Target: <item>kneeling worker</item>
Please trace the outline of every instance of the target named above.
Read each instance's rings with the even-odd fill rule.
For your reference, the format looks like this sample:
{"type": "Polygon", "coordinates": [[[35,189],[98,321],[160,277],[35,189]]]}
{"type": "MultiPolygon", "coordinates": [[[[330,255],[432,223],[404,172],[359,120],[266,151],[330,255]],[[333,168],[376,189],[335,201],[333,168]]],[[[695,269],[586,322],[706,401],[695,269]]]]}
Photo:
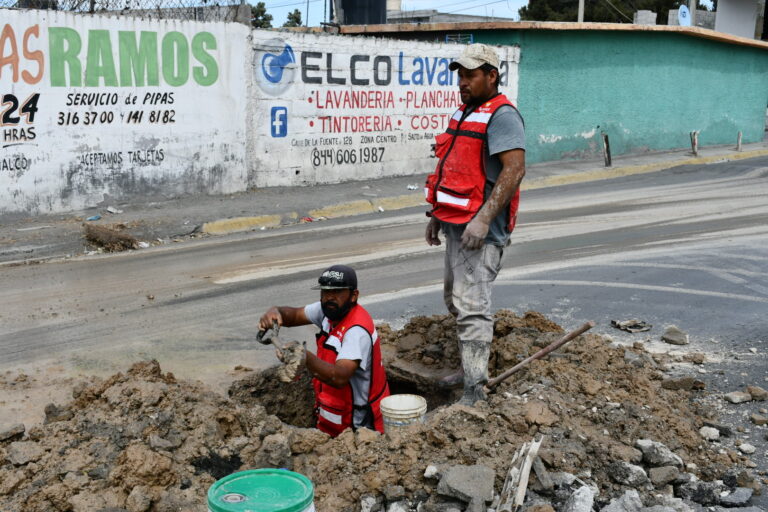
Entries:
{"type": "Polygon", "coordinates": [[[356,303],[359,295],[356,272],[351,268],[343,265],[334,265],[323,272],[314,288],[321,290],[320,301],[303,307],[272,306],[260,319],[260,329],[265,330],[271,328],[275,322],[281,326],[297,326],[314,324],[320,328],[317,338],[317,355],[306,351],[305,364],[313,378],[318,429],[334,437],[346,429],[365,427],[383,433],[383,423],[380,407],[381,400],[390,394],[381,356],[380,343],[372,318],[364,308],[356,303]]]}

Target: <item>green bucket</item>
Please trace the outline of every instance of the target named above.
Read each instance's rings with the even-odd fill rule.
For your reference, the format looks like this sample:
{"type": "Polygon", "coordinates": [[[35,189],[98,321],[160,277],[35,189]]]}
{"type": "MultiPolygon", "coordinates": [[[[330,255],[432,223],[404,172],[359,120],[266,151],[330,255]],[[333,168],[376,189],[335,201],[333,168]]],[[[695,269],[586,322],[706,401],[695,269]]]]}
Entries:
{"type": "Polygon", "coordinates": [[[238,472],[227,476],[217,481],[209,488],[207,498],[209,512],[314,512],[314,491],[312,482],[305,476],[291,471],[280,469],[257,469],[238,472]]]}

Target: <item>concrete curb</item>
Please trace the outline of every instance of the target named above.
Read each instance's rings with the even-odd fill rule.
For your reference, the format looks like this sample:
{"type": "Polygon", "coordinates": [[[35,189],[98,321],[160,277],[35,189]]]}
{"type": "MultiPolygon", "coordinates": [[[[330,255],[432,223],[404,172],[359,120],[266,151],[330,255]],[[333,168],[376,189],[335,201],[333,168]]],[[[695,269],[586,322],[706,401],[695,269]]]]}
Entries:
{"type": "MultiPolygon", "coordinates": [[[[524,191],[607,179],[656,172],[683,165],[705,164],[768,156],[768,150],[755,150],[751,151],[725,153],[703,157],[689,157],[669,161],[594,170],[528,180],[520,188],[524,191]]],[[[388,211],[426,205],[423,192],[419,191],[415,193],[389,197],[350,201],[329,205],[322,208],[310,210],[307,215],[314,218],[338,218],[373,213],[377,211],[388,211]]],[[[283,225],[294,224],[304,215],[298,212],[290,212],[285,214],[264,215],[252,217],[241,217],[217,220],[203,224],[202,232],[213,235],[220,235],[265,228],[271,228],[283,225]]]]}

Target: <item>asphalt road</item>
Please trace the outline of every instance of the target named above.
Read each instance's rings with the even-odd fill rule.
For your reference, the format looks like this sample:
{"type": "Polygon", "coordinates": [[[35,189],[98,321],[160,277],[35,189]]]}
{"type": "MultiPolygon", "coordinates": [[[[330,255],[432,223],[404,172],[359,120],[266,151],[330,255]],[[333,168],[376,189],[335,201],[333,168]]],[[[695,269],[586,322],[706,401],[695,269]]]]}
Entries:
{"type": "MultiPolygon", "coordinates": [[[[275,362],[271,348],[253,344],[258,316],[272,304],[303,305],[318,298],[310,288],[322,268],[336,262],[350,263],[358,269],[362,301],[377,320],[400,326],[413,315],[441,313],[442,248],[428,248],[422,239],[426,219],[420,208],[288,227],[277,230],[191,242],[126,254],[85,256],[65,261],[1,268],[0,370],[55,364],[76,372],[105,374],[124,369],[132,360],[153,357],[177,376],[200,379],[215,385],[226,385],[225,372],[237,364],[260,368],[275,362]]],[[[596,331],[611,335],[618,342],[646,341],[652,350],[670,349],[659,341],[665,326],[673,323],[690,334],[691,344],[683,350],[707,352],[711,362],[702,376],[712,391],[734,391],[747,384],[768,386],[768,157],[743,161],[675,168],[661,172],[526,192],[512,245],[505,250],[505,265],[494,291],[494,307],[517,311],[538,310],[570,330],[591,319],[597,323],[596,331]],[[609,327],[612,319],[640,318],[654,325],[648,333],[629,334],[609,327]]],[[[281,332],[285,337],[313,339],[309,328],[281,332]]],[[[755,439],[766,436],[764,428],[745,433],[755,439]]]]}

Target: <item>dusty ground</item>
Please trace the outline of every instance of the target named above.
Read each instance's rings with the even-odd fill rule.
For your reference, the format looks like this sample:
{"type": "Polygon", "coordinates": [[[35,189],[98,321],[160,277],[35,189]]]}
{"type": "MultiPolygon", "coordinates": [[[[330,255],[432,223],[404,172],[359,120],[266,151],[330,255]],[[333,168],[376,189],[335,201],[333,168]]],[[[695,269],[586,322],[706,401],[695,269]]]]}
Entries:
{"type": "MultiPolygon", "coordinates": [[[[416,391],[426,396],[432,408],[425,425],[384,436],[368,431],[346,432],[334,441],[311,427],[311,387],[306,375],[296,382],[281,383],[274,368],[260,373],[237,367],[243,377],[232,385],[228,399],[201,385],[177,380],[154,362],[143,362],[107,379],[86,378],[72,384],[71,401],[45,408],[46,423],[0,443],[0,511],[91,511],[112,507],[134,511],[205,511],[205,491],[216,479],[237,470],[258,467],[286,467],[307,475],[315,485],[318,511],[355,511],[363,497],[389,495],[400,485],[405,499],[423,502],[422,510],[435,510],[441,499],[436,492],[437,481],[423,477],[427,465],[483,464],[495,470],[497,492],[516,449],[540,433],[549,437],[539,454],[549,472],[570,472],[599,488],[598,505],[626,490],[611,480],[607,466],[616,461],[638,462],[639,451],[633,447],[637,439],[650,439],[663,443],[682,458],[688,470],[705,480],[720,478],[730,467],[748,468],[750,460],[734,449],[712,448],[697,432],[714,409],[705,405],[706,390],[665,389],[667,356],[647,353],[639,343],[630,348],[614,346],[606,337],[582,335],[546,360],[535,362],[503,385],[477,408],[435,406],[451,401],[451,395],[434,387],[434,379],[458,365],[453,319],[441,316],[414,319],[398,332],[380,326],[383,349],[395,392],[416,391]]],[[[560,337],[563,329],[534,312],[520,317],[504,310],[498,313],[490,369],[493,376],[560,337]]],[[[2,390],[23,385],[30,377],[6,375],[2,390]]],[[[650,493],[644,493],[647,506],[656,498],[650,493]]]]}

